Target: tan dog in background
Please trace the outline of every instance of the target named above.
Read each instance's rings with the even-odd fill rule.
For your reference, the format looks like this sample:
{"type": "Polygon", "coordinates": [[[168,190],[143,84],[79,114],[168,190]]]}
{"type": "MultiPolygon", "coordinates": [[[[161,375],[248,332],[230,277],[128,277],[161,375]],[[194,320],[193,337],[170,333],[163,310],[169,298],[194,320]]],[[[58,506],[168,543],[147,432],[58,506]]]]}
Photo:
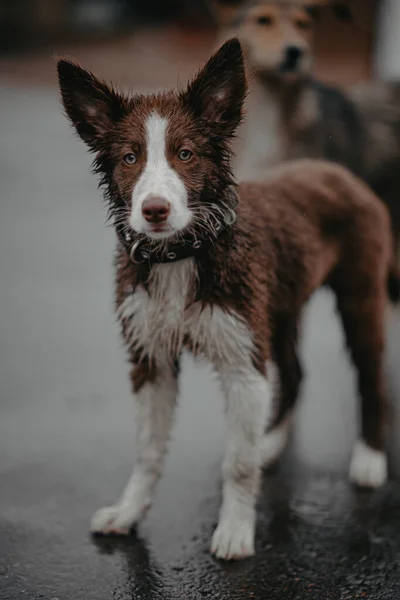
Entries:
{"type": "Polygon", "coordinates": [[[349,6],[342,2],[309,2],[302,0],[214,0],[213,7],[220,26],[218,41],[237,35],[242,43],[251,75],[246,118],[239,132],[235,149],[236,153],[235,173],[239,179],[259,179],[265,177],[266,169],[285,160],[302,157],[321,157],[343,164],[366,181],[390,209],[397,244],[400,238],[400,88],[394,84],[375,83],[361,86],[348,92],[326,85],[312,77],[314,24],[322,4],[329,4],[339,18],[350,18],[349,6]]]}

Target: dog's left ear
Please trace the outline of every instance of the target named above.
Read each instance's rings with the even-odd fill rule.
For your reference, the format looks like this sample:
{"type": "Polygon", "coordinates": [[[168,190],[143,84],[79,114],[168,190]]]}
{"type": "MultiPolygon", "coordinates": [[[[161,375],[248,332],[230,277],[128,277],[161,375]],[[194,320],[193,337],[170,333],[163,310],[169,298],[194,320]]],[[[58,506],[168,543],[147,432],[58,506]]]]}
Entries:
{"type": "Polygon", "coordinates": [[[215,126],[224,135],[232,135],[241,121],[244,101],[246,93],[246,76],[242,49],[238,39],[234,38],[224,43],[218,51],[213,55],[205,66],[197,75],[181,96],[183,102],[195,116],[215,126]]]}
{"type": "Polygon", "coordinates": [[[321,6],[317,4],[306,4],[304,7],[306,11],[313,20],[316,21],[319,19],[321,11],[321,6]]]}
{"type": "Polygon", "coordinates": [[[345,2],[333,1],[331,5],[332,12],[338,20],[342,21],[349,22],[349,23],[354,21],[354,17],[353,12],[349,4],[345,2]]]}

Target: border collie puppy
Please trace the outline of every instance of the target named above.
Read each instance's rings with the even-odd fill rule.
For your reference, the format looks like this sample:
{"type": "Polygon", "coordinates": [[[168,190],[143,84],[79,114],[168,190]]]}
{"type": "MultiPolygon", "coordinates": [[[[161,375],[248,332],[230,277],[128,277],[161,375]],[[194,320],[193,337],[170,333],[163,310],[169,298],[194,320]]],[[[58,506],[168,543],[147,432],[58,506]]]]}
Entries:
{"type": "Polygon", "coordinates": [[[246,84],[241,46],[235,38],[224,44],[184,91],[125,97],[72,62],[60,60],[58,70],[63,103],[69,119],[95,156],[95,171],[100,172],[119,240],[116,264],[116,292],[117,312],[132,365],[131,379],[137,406],[137,451],[135,468],[119,502],[94,514],[91,529],[96,534],[127,534],[151,506],[169,438],[178,391],[179,361],[184,348],[211,361],[219,377],[224,397],[227,426],[225,457],[223,463],[223,496],[218,525],[212,539],[212,554],[224,559],[240,559],[254,554],[255,509],[261,469],[276,459],[285,445],[302,373],[297,355],[298,331],[302,308],[316,288],[325,283],[334,291],[358,377],[362,406],[362,428],[351,461],[351,479],[359,485],[377,487],[387,480],[387,467],[383,435],[385,397],[382,370],[383,328],[392,245],[387,210],[371,191],[344,168],[323,162],[303,161],[281,167],[264,183],[234,184],[230,168],[230,143],[242,116],[246,84]],[[276,397],[266,364],[271,360],[279,369],[279,392],[276,397]]]}

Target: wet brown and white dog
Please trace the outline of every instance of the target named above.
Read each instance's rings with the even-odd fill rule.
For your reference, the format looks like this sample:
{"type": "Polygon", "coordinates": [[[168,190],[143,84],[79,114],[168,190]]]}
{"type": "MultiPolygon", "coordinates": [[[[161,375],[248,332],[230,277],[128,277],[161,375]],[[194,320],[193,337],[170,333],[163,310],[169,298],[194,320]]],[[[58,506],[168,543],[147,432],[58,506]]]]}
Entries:
{"type": "Polygon", "coordinates": [[[80,67],[62,59],[57,66],[65,110],[80,136],[95,154],[95,168],[101,175],[119,238],[116,266],[117,311],[133,366],[131,378],[137,405],[137,464],[122,497],[115,505],[98,511],[91,520],[93,533],[128,533],[152,504],[155,485],[161,473],[178,391],[179,360],[184,349],[209,358],[218,373],[225,399],[227,427],[226,453],[223,465],[223,498],[218,525],[212,540],[212,553],[224,559],[242,558],[254,553],[255,507],[261,467],[275,461],[286,444],[291,414],[300,386],[301,370],[297,354],[298,329],[302,308],[316,288],[326,282],[334,291],[358,376],[362,407],[362,430],[351,461],[351,479],[362,486],[381,486],[388,476],[383,442],[385,392],[382,377],[383,325],[391,248],[388,212],[368,188],[343,168],[323,162],[303,161],[279,168],[265,184],[248,183],[235,187],[230,168],[230,142],[241,119],[246,83],[241,47],[237,40],[228,41],[211,59],[184,91],[145,96],[124,97],[80,67]],[[273,414],[274,390],[266,366],[270,360],[279,368],[279,400],[273,414]]]}
{"type": "MultiPolygon", "coordinates": [[[[241,40],[249,67],[254,75],[251,79],[247,103],[246,120],[238,133],[235,151],[237,155],[234,171],[239,179],[262,179],[267,168],[289,159],[309,157],[327,159],[343,164],[364,180],[387,205],[391,214],[395,233],[400,250],[400,85],[375,82],[358,85],[346,91],[325,84],[312,77],[314,24],[317,12],[321,9],[314,0],[211,0],[220,25],[219,41],[235,36],[241,40]]],[[[340,2],[326,2],[342,16],[346,5],[340,2]]]]}

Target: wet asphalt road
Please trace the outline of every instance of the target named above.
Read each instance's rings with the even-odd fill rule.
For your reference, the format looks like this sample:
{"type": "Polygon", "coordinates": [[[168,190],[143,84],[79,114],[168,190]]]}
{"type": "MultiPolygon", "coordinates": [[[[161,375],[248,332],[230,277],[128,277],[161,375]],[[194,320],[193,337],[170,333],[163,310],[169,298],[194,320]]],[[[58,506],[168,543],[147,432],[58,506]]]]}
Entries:
{"type": "Polygon", "coordinates": [[[350,599],[395,600],[400,597],[400,408],[400,317],[398,311],[389,331],[387,366],[391,403],[389,439],[391,481],[383,490],[372,493],[354,491],[347,482],[346,472],[357,425],[354,377],[346,356],[331,297],[323,291],[314,298],[306,314],[302,351],[307,374],[292,445],[277,468],[264,478],[260,500],[256,558],[230,566],[213,561],[208,552],[219,503],[223,432],[221,401],[216,383],[206,365],[195,365],[188,357],[183,368],[181,404],[164,476],[159,487],[156,503],[135,537],[125,540],[90,540],[88,527],[92,511],[115,500],[128,477],[133,459],[133,413],[125,361],[112,311],[112,267],[113,231],[104,227],[105,215],[94,178],[88,174],[90,159],[68,129],[53,92],[20,90],[0,90],[0,269],[1,277],[0,300],[0,599],[91,600],[249,599],[266,600],[297,599],[324,600],[350,599]]]}

